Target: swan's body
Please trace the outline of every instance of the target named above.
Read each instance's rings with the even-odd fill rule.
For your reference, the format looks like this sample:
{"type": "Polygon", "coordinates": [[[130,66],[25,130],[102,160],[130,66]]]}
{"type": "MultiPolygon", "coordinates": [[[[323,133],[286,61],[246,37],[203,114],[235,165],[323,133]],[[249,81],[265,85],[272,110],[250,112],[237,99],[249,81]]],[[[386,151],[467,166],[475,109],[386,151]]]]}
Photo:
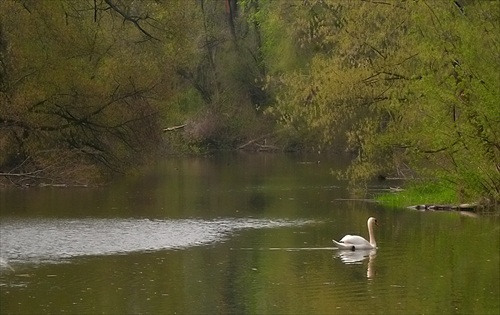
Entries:
{"type": "Polygon", "coordinates": [[[377,224],[377,220],[371,216],[367,222],[369,237],[370,241],[368,241],[364,238],[360,236],[356,235],[346,235],[338,242],[334,240],[333,241],[338,248],[341,249],[355,250],[358,249],[377,249],[375,238],[373,231],[373,224],[377,224]]]}

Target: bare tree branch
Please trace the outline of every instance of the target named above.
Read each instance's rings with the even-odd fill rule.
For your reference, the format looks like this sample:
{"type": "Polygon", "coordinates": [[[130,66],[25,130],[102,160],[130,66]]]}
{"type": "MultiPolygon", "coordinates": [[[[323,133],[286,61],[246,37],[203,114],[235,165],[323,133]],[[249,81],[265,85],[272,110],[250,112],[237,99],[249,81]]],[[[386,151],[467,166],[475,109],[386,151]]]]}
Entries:
{"type": "Polygon", "coordinates": [[[139,22],[148,18],[137,17],[134,17],[130,15],[120,8],[110,0],[104,0],[111,8],[112,9],[123,17],[125,21],[129,21],[133,23],[143,34],[150,38],[159,41],[161,40],[157,38],[152,35],[148,32],[141,26],[139,22]]]}

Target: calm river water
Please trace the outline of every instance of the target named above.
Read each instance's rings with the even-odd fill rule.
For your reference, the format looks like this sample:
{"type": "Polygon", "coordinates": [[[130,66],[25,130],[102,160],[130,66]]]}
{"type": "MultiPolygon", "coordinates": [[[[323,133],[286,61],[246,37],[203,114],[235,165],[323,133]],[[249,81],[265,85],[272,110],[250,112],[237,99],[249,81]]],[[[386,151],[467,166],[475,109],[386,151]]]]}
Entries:
{"type": "Polygon", "coordinates": [[[0,314],[68,313],[73,314],[124,314],[128,313],[155,314],[491,314],[500,314],[500,223],[498,217],[471,218],[455,213],[418,211],[385,208],[372,202],[351,200],[345,182],[336,180],[330,173],[344,167],[340,160],[321,156],[254,155],[239,154],[217,157],[166,159],[147,173],[126,178],[102,188],[38,188],[0,191],[0,314]],[[371,216],[377,217],[379,224],[375,231],[379,248],[375,251],[341,251],[334,248],[331,240],[352,232],[367,237],[366,219],[371,216]]]}

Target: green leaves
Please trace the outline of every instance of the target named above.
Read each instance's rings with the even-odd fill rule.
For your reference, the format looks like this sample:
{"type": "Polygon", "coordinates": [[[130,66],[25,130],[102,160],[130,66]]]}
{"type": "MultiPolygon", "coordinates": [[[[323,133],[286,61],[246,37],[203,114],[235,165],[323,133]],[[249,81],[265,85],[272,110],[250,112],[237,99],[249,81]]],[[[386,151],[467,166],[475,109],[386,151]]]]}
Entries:
{"type": "Polygon", "coordinates": [[[115,1],[40,1],[23,3],[9,0],[0,2],[0,11],[11,13],[0,20],[2,42],[6,45],[0,57],[6,73],[2,78],[5,88],[1,90],[0,125],[0,144],[11,149],[1,152],[0,167],[7,172],[39,172],[45,180],[66,183],[92,181],[108,173],[125,171],[155,151],[160,140],[159,114],[175,90],[175,68],[168,66],[170,60],[179,60],[178,55],[184,56],[181,50],[170,51],[168,42],[171,29],[179,30],[178,37],[182,38],[181,25],[186,21],[179,5],[163,6],[150,2],[141,3],[132,7],[115,1]],[[97,178],[90,179],[86,175],[91,173],[97,178]]]}
{"type": "Polygon", "coordinates": [[[399,173],[399,164],[412,167],[410,174],[439,176],[455,183],[463,193],[461,198],[476,198],[483,194],[499,201],[500,197],[500,162],[499,151],[500,109],[498,105],[500,85],[499,26],[499,4],[495,2],[475,1],[465,3],[459,7],[453,2],[370,2],[356,3],[332,1],[304,3],[295,7],[297,12],[309,12],[309,16],[302,14],[303,22],[295,24],[297,34],[304,34],[310,47],[321,47],[310,59],[308,70],[285,73],[279,77],[281,83],[275,107],[269,112],[278,116],[281,123],[302,132],[309,145],[334,145],[357,153],[358,157],[349,172],[352,178],[367,178],[379,172],[392,170],[399,173]],[[330,21],[339,21],[334,26],[330,21]]]}
{"type": "Polygon", "coordinates": [[[42,169],[49,163],[33,157],[49,151],[75,154],[81,163],[98,169],[124,170],[160,145],[161,122],[167,126],[187,125],[182,136],[166,136],[167,141],[180,142],[186,147],[232,148],[272,132],[269,120],[275,121],[284,132],[280,134],[290,145],[317,150],[343,150],[358,155],[348,173],[352,179],[363,180],[381,172],[402,176],[439,176],[456,184],[463,198],[475,198],[480,194],[498,201],[500,193],[500,74],[500,3],[492,1],[279,1],[259,0],[231,1],[231,10],[227,10],[224,2],[210,1],[137,1],[129,3],[115,0],[53,1],[22,2],[8,0],[0,2],[0,11],[10,13],[0,18],[0,144],[4,148],[0,164],[14,168],[31,159],[33,169],[42,169]]]}

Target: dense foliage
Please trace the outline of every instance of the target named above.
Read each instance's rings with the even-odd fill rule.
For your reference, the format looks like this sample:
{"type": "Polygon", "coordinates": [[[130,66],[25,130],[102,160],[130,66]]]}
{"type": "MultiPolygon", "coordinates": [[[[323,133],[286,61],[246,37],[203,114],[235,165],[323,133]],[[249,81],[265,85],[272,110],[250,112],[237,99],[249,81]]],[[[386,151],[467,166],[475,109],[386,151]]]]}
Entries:
{"type": "Polygon", "coordinates": [[[459,199],[468,200],[481,196],[500,200],[500,34],[500,3],[491,1],[311,1],[289,9],[296,21],[291,34],[301,46],[313,51],[308,66],[297,71],[282,73],[276,80],[279,87],[275,105],[271,110],[291,132],[299,133],[301,139],[321,139],[314,144],[324,147],[330,145],[346,147],[356,153],[357,158],[349,172],[350,179],[365,179],[388,171],[399,177],[433,176],[455,183],[459,199]]]}
{"type": "MultiPolygon", "coordinates": [[[[159,142],[159,97],[167,98],[174,70],[169,64],[164,52],[175,47],[189,48],[181,41],[183,28],[148,18],[145,12],[132,13],[132,7],[125,13],[108,1],[1,1],[0,6],[2,17],[0,24],[0,75],[0,144],[1,148],[0,163],[6,176],[16,183],[42,180],[54,183],[84,184],[102,177],[105,173],[124,170],[127,166],[137,162],[144,156],[143,152],[150,149],[159,142]],[[167,37],[174,29],[179,38],[171,42],[159,42],[155,36],[167,37]],[[146,31],[143,23],[156,32],[146,31]],[[128,20],[120,15],[130,14],[128,20]]],[[[169,12],[159,5],[150,4],[142,8],[155,15],[165,15],[165,20],[176,19],[179,14],[176,9],[169,12]]]]}
{"type": "Polygon", "coordinates": [[[500,2],[471,0],[443,1],[361,1],[316,0],[298,1],[245,0],[150,1],[96,0],[20,1],[7,0],[0,2],[0,156],[0,169],[4,178],[19,184],[31,181],[48,181],[52,183],[87,183],[111,172],[124,171],[155,153],[167,151],[201,151],[209,149],[234,149],[251,143],[260,148],[272,148],[352,152],[356,157],[347,175],[354,180],[364,180],[381,173],[402,177],[437,177],[455,184],[458,199],[467,200],[482,197],[500,201],[500,2]]]}

